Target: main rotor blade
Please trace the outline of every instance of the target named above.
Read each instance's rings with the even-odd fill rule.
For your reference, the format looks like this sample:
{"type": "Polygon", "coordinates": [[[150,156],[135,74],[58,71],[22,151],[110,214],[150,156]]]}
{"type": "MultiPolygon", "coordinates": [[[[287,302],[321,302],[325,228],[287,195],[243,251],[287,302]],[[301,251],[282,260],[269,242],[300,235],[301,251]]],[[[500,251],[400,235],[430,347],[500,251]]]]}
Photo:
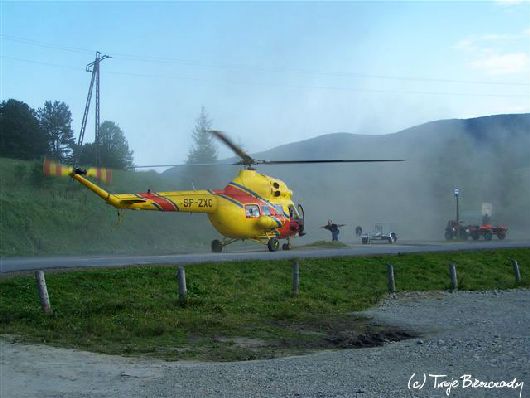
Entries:
{"type": "Polygon", "coordinates": [[[191,167],[200,166],[233,166],[244,165],[248,166],[255,165],[267,165],[312,164],[337,163],[355,163],[378,162],[400,162],[405,160],[399,159],[328,159],[306,160],[255,160],[249,157],[247,160],[244,159],[235,163],[204,163],[182,164],[171,164],[149,165],[142,165],[127,167],[127,169],[153,168],[164,167],[184,167],[193,166],[191,167]]]}
{"type": "Polygon", "coordinates": [[[241,148],[237,145],[232,142],[222,131],[214,130],[210,130],[209,132],[222,142],[233,150],[242,160],[242,161],[235,164],[247,165],[250,166],[257,162],[251,157],[241,148]]]}
{"type": "Polygon", "coordinates": [[[399,159],[323,159],[316,160],[274,160],[270,161],[266,160],[257,160],[256,164],[270,165],[281,164],[310,164],[315,163],[319,164],[324,163],[353,163],[376,162],[399,162],[405,160],[399,159]]]}
{"type": "Polygon", "coordinates": [[[232,166],[237,164],[231,163],[193,163],[191,164],[172,164],[150,165],[140,165],[129,167],[127,168],[130,169],[147,168],[168,167],[184,167],[193,166],[191,167],[198,166],[232,166]]]}

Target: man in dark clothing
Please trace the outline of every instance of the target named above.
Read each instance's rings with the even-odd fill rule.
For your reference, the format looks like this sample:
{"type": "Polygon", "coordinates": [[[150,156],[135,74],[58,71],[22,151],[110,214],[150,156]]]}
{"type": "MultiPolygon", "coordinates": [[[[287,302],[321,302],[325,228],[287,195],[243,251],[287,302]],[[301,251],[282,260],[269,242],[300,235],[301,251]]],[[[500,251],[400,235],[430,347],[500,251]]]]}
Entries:
{"type": "Polygon", "coordinates": [[[333,220],[328,220],[328,224],[322,227],[330,231],[332,235],[332,241],[338,241],[339,232],[339,227],[341,227],[345,225],[343,224],[336,224],[331,221],[333,220]]]}

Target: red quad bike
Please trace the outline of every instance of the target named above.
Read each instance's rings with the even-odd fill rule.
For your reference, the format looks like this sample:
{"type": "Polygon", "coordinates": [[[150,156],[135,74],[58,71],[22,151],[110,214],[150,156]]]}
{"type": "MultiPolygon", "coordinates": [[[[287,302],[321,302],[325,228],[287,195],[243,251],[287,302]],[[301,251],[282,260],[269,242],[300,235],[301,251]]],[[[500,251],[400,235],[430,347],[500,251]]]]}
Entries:
{"type": "Polygon", "coordinates": [[[455,239],[467,240],[468,236],[467,226],[466,228],[462,223],[463,222],[458,222],[454,220],[450,220],[447,224],[444,235],[446,240],[451,240],[455,239]]]}
{"type": "Polygon", "coordinates": [[[508,228],[504,225],[498,226],[494,226],[490,224],[476,225],[470,225],[464,226],[462,222],[458,223],[450,219],[445,230],[445,240],[451,240],[455,239],[462,240],[467,240],[469,236],[474,240],[478,240],[481,236],[487,241],[491,241],[494,235],[496,235],[500,241],[506,238],[508,228]]]}
{"type": "Polygon", "coordinates": [[[481,237],[490,242],[495,234],[499,240],[505,239],[507,232],[508,228],[502,225],[500,226],[494,226],[490,224],[484,224],[480,226],[476,225],[469,225],[467,228],[469,232],[469,236],[471,236],[473,240],[477,240],[481,237]]]}

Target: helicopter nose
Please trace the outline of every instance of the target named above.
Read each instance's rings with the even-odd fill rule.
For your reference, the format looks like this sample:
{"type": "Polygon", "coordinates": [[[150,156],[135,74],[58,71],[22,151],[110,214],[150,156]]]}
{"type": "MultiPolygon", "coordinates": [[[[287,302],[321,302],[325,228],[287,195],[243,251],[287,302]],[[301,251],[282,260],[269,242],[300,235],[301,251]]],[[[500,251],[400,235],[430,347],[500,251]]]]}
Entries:
{"type": "Polygon", "coordinates": [[[304,236],[306,234],[304,231],[305,212],[304,209],[300,203],[297,205],[298,209],[299,217],[297,221],[298,223],[298,233],[300,237],[304,236]]]}
{"type": "Polygon", "coordinates": [[[299,232],[299,236],[301,237],[307,234],[304,232],[304,228],[303,223],[301,226],[300,224],[299,232]]]}
{"type": "Polygon", "coordinates": [[[298,225],[298,233],[300,237],[304,236],[306,233],[304,231],[304,221],[305,220],[301,219],[297,221],[298,225]]]}

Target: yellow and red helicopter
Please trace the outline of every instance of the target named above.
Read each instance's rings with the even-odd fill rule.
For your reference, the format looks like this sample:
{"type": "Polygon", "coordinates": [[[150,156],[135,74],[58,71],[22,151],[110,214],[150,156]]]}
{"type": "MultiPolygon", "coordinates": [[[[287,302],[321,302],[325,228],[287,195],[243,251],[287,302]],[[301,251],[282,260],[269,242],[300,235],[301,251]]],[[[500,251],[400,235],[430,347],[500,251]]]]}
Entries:
{"type": "Polygon", "coordinates": [[[233,150],[242,159],[234,164],[244,166],[237,176],[223,189],[161,192],[148,192],[132,194],[115,194],[107,192],[86,177],[94,177],[109,182],[111,173],[109,169],[95,168],[85,169],[60,165],[45,159],[44,173],[48,175],[68,175],[92,191],[109,204],[119,209],[144,210],[151,210],[169,212],[206,213],[212,225],[224,238],[211,241],[212,252],[221,252],[225,246],[237,241],[252,240],[267,245],[269,251],[277,251],[280,247],[280,240],[284,239],[283,250],[291,249],[291,237],[304,235],[304,209],[299,203],[296,207],[292,199],[293,193],[283,181],[257,172],[253,166],[262,165],[363,162],[396,161],[392,160],[279,160],[271,161],[254,159],[231,141],[226,135],[219,131],[209,131],[217,138],[233,150]]]}

